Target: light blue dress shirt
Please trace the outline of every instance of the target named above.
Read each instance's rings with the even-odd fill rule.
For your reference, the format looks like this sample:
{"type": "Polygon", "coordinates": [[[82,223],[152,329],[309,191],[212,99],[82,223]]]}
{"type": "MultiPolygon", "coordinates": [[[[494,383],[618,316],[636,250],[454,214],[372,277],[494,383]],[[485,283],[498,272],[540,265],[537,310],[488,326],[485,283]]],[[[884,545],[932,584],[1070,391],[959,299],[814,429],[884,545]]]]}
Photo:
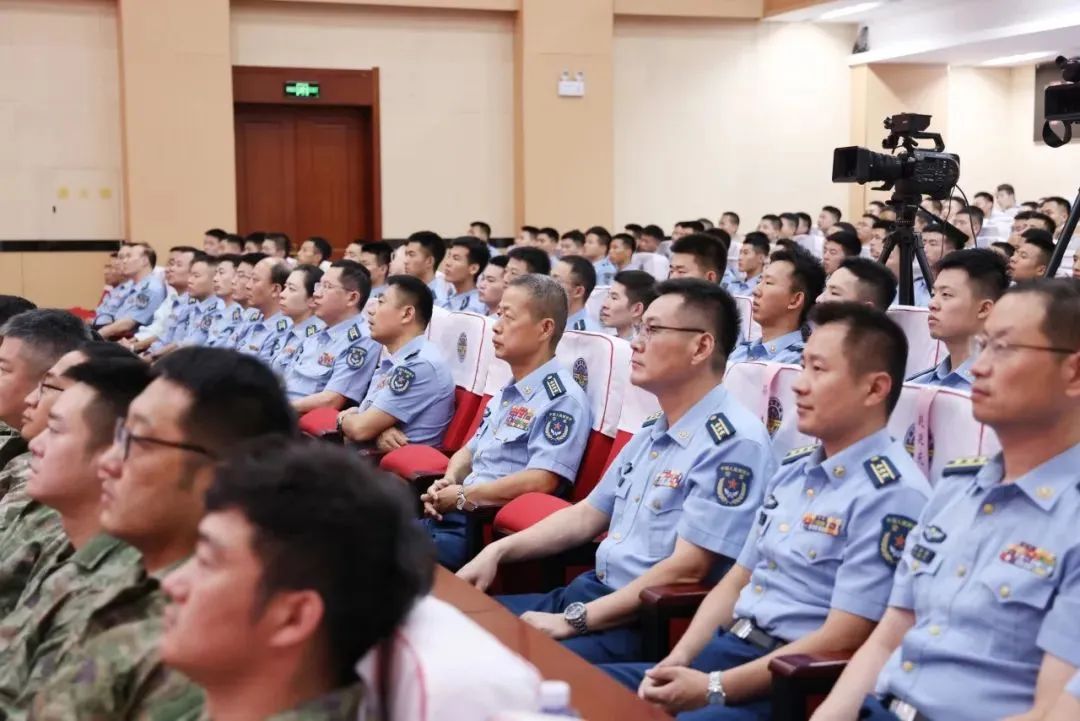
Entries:
{"type": "Polygon", "coordinates": [[[733,295],[746,296],[750,296],[761,280],[761,272],[751,279],[743,280],[736,278],[726,284],[726,289],[733,295]]]}
{"type": "Polygon", "coordinates": [[[802,365],[802,355],[805,344],[801,329],[788,333],[765,343],[762,339],[740,342],[736,347],[729,358],[729,363],[748,361],[763,361],[802,365]]]}
{"type": "Polygon", "coordinates": [[[152,272],[142,280],[136,283],[115,312],[115,320],[132,319],[140,326],[148,324],[152,321],[154,313],[160,304],[165,301],[168,295],[164,281],[152,272]]]}
{"type": "Polygon", "coordinates": [[[279,311],[269,318],[263,318],[248,325],[243,334],[237,341],[236,350],[246,354],[256,356],[265,362],[270,363],[282,343],[282,339],[292,325],[292,321],[284,313],[279,311]]]}
{"type": "Polygon", "coordinates": [[[764,494],[765,484],[776,469],[768,433],[759,419],[743,407],[723,386],[716,386],[670,427],[663,413],[649,418],[614,460],[586,501],[611,518],[608,534],[596,553],[596,577],[612,589],[622,588],[672,553],[678,538],[732,560],[742,547],[764,494]]]}
{"type": "Polygon", "coordinates": [[[116,314],[128,296],[134,291],[135,285],[133,280],[126,280],[109,291],[95,310],[94,325],[98,327],[110,324],[116,320],[116,314]]]}
{"type": "Polygon", "coordinates": [[[592,318],[587,312],[585,308],[574,313],[567,318],[566,330],[583,331],[600,333],[604,332],[603,328],[598,321],[592,318]]]}
{"type": "Polygon", "coordinates": [[[451,295],[447,296],[440,305],[444,308],[453,312],[467,312],[482,315],[487,315],[487,307],[479,300],[479,291],[475,288],[463,293],[459,293],[453,292],[451,287],[451,295]]]}
{"type": "Polygon", "coordinates": [[[243,324],[243,307],[235,301],[224,307],[222,312],[211,326],[205,345],[209,347],[231,347],[229,344],[236,329],[243,324]]]}
{"type": "Polygon", "coordinates": [[[372,339],[360,322],[360,314],[356,314],[334,326],[324,329],[305,339],[297,355],[288,367],[285,377],[287,395],[291,399],[301,398],[324,391],[332,391],[358,403],[365,397],[372,377],[377,366],[382,347],[372,339]]]}
{"type": "Polygon", "coordinates": [[[907,379],[907,382],[936,386],[970,392],[974,379],[970,369],[974,361],[974,357],[970,357],[954,370],[951,369],[951,358],[947,356],[937,366],[916,374],[907,379]]]}
{"type": "Polygon", "coordinates": [[[930,718],[957,721],[981,721],[1026,713],[1033,706],[1037,675],[1046,652],[1080,668],[1080,535],[1076,531],[1080,508],[1077,470],[1080,466],[1079,443],[1010,483],[1003,483],[1004,467],[1000,453],[981,466],[983,459],[961,459],[946,466],[908,544],[896,574],[890,605],[913,611],[916,620],[878,678],[877,692],[899,697],[930,718]]]}
{"type": "Polygon", "coordinates": [[[214,323],[218,321],[224,312],[224,303],[216,296],[211,295],[201,301],[197,301],[190,311],[188,324],[183,338],[178,340],[179,345],[205,345],[214,323]]]}
{"type": "Polygon", "coordinates": [[[325,324],[313,314],[300,323],[291,325],[288,330],[282,338],[279,349],[271,362],[271,368],[280,376],[284,377],[287,369],[305,340],[315,335],[325,328],[325,324]]]}
{"type": "Polygon", "coordinates": [[[186,292],[176,296],[171,300],[172,306],[162,335],[152,343],[148,350],[154,353],[182,339],[186,333],[190,314],[197,301],[186,292]]]}
{"type": "Polygon", "coordinates": [[[596,286],[610,286],[618,270],[612,261],[606,256],[593,264],[596,275],[596,286]]]}

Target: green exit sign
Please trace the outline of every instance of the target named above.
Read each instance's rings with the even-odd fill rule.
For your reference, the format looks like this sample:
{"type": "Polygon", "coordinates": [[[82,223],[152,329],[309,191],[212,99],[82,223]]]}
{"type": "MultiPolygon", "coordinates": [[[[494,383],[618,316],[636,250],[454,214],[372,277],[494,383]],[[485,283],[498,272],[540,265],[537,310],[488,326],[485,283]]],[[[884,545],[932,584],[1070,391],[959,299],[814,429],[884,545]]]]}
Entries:
{"type": "Polygon", "coordinates": [[[286,97],[309,98],[316,98],[320,97],[320,85],[316,82],[294,81],[284,83],[284,93],[286,97]]]}

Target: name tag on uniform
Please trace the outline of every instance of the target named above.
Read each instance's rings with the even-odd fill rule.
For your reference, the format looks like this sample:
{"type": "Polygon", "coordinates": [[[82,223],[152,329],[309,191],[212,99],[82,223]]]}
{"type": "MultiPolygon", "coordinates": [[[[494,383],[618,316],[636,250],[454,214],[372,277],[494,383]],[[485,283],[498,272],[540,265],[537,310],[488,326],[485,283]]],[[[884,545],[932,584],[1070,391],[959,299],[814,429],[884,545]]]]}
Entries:
{"type": "Polygon", "coordinates": [[[678,488],[681,484],[683,473],[675,471],[666,470],[659,473],[654,480],[654,486],[658,486],[672,488],[678,488]]]}
{"type": "Polygon", "coordinates": [[[1000,560],[1042,577],[1050,576],[1056,565],[1056,558],[1055,554],[1025,542],[1020,542],[1009,545],[999,556],[1000,560]]]}
{"type": "Polygon", "coordinates": [[[327,352],[323,352],[319,357],[318,361],[319,365],[326,367],[333,367],[335,360],[335,358],[333,354],[327,352]]]}
{"type": "Polygon", "coordinates": [[[516,405],[511,408],[507,416],[505,423],[506,426],[520,430],[528,430],[533,422],[535,413],[526,406],[522,405],[516,405]]]}
{"type": "Polygon", "coordinates": [[[839,536],[843,526],[843,519],[819,514],[806,513],[802,520],[804,529],[810,531],[823,533],[832,536],[839,536]]]}

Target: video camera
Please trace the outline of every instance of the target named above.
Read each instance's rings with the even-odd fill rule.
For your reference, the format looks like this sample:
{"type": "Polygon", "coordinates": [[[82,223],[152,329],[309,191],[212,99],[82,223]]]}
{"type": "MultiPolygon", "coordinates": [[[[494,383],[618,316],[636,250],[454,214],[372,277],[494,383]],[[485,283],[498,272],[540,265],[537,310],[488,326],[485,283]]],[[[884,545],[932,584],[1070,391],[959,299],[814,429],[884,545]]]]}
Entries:
{"type": "Polygon", "coordinates": [[[1072,124],[1080,122],[1080,57],[1069,59],[1063,56],[1058,56],[1055,61],[1062,73],[1064,83],[1051,85],[1045,87],[1044,98],[1045,120],[1042,133],[1044,142],[1051,147],[1059,147],[1071,141],[1072,137],[1072,124]],[[1051,122],[1061,122],[1064,126],[1062,135],[1058,136],[1051,127],[1051,122]]]}

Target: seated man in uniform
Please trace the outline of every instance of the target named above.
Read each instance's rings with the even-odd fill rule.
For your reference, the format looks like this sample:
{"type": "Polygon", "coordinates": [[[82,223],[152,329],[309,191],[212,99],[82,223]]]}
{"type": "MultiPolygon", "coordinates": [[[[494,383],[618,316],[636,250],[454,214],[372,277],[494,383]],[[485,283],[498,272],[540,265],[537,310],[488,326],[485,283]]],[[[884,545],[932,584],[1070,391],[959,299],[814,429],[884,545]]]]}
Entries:
{"type": "Polygon", "coordinates": [[[733,278],[725,285],[726,289],[734,295],[750,296],[760,281],[762,273],[768,262],[770,249],[768,238],[762,233],[755,231],[747,234],[740,247],[738,258],[738,269],[741,279],[733,278]]]}
{"type": "Polygon", "coordinates": [[[646,272],[638,270],[629,270],[616,273],[600,311],[600,320],[603,326],[614,329],[616,335],[630,342],[640,326],[645,311],[656,297],[656,283],[654,278],[646,272]]]}
{"type": "Polygon", "coordinates": [[[830,275],[838,268],[845,257],[860,256],[862,251],[862,246],[857,235],[841,231],[833,233],[827,236],[823,244],[821,261],[826,275],[830,275]]]}
{"type": "Polygon", "coordinates": [[[187,246],[176,246],[169,249],[169,256],[164,274],[167,294],[166,300],[156,309],[151,323],[142,327],[130,338],[121,339],[120,343],[137,353],[145,351],[166,334],[175,323],[180,312],[186,313],[189,302],[188,289],[188,277],[192,261],[198,252],[195,248],[187,246]]]}
{"type": "Polygon", "coordinates": [[[259,312],[259,319],[246,325],[237,336],[234,347],[237,351],[254,356],[268,364],[275,355],[292,322],[280,307],[281,292],[290,274],[290,267],[285,263],[274,258],[264,258],[254,266],[247,283],[248,304],[259,312]]]}
{"type": "Polygon", "coordinates": [[[207,718],[353,720],[381,687],[358,684],[356,663],[370,650],[391,639],[397,626],[431,585],[433,569],[429,545],[410,518],[409,504],[398,486],[340,448],[292,443],[257,449],[237,457],[219,471],[207,495],[207,515],[201,520],[196,555],[163,581],[172,603],[160,644],[161,659],[205,689],[207,718]]]}
{"type": "Polygon", "coordinates": [[[560,256],[558,250],[559,238],[559,234],[557,229],[549,227],[544,227],[537,230],[535,245],[548,254],[552,265],[556,263],[560,256]]]}
{"type": "Polygon", "coordinates": [[[584,249],[585,239],[585,235],[579,230],[574,229],[563,233],[560,239],[559,245],[560,257],[563,255],[585,255],[584,249]]]}
{"type": "MultiPolygon", "coordinates": [[[[636,242],[634,236],[629,233],[616,233],[612,238],[608,253],[608,259],[615,268],[617,273],[625,270],[630,269],[636,249],[636,242]]],[[[598,284],[603,285],[600,280],[598,275],[598,284]]]]}
{"type": "Polygon", "coordinates": [[[717,239],[703,233],[684,236],[673,242],[670,249],[670,266],[669,275],[670,279],[697,278],[716,284],[722,279],[727,268],[726,255],[717,239]]]}
{"type": "Polygon", "coordinates": [[[302,344],[305,340],[323,330],[325,325],[315,314],[314,292],[324,273],[317,266],[301,264],[295,267],[289,275],[280,295],[280,310],[291,320],[291,325],[283,337],[276,355],[271,361],[271,367],[279,376],[284,377],[286,370],[302,344]]]}
{"type": "Polygon", "coordinates": [[[897,292],[897,279],[885,265],[865,257],[852,256],[845,257],[835,272],[828,276],[823,292],[817,298],[818,303],[839,301],[861,303],[885,312],[893,302],[897,292]]]}
{"type": "Polygon", "coordinates": [[[211,326],[204,344],[210,347],[227,347],[235,331],[243,322],[243,307],[233,297],[237,270],[241,256],[229,253],[217,256],[213,282],[214,293],[222,302],[222,312],[211,326]]]}
{"type": "Polygon", "coordinates": [[[218,347],[231,348],[235,349],[238,341],[250,325],[262,319],[262,315],[258,308],[252,307],[250,300],[249,284],[255,267],[268,256],[260,252],[242,254],[236,269],[233,288],[233,300],[239,304],[244,309],[241,322],[234,328],[230,337],[226,342],[218,347]]]}
{"type": "Polygon", "coordinates": [[[496,316],[505,287],[505,272],[509,258],[504,255],[491,257],[479,279],[477,286],[479,299],[484,307],[483,315],[490,316],[496,316]]]}
{"type": "Polygon", "coordinates": [[[1055,245],[1051,235],[1046,231],[1038,229],[1029,229],[1020,236],[1022,241],[1010,261],[1009,266],[1010,276],[1014,282],[1026,281],[1044,277],[1055,249],[1055,245]]]}
{"type": "Polygon", "coordinates": [[[380,346],[371,339],[360,311],[366,303],[370,287],[367,271],[356,262],[341,260],[333,263],[314,290],[315,314],[327,327],[306,338],[290,363],[284,377],[287,394],[297,412],[304,413],[318,407],[331,407],[341,411],[348,402],[360,402],[365,396],[381,352],[380,346]]]}
{"type": "Polygon", "coordinates": [[[167,294],[164,282],[153,272],[156,262],[156,253],[148,244],[137,244],[129,247],[124,259],[124,272],[133,284],[123,301],[112,315],[112,320],[102,324],[103,317],[99,316],[95,321],[95,326],[102,337],[106,339],[114,339],[133,332],[141,326],[150,323],[157,308],[165,299],[167,294]]]}
{"type": "Polygon", "coordinates": [[[752,341],[742,341],[731,355],[730,362],[763,361],[800,364],[805,343],[803,328],[816,299],[821,295],[825,280],[822,264],[808,253],[800,249],[775,251],[769,264],[763,272],[762,279],[753,292],[752,310],[753,318],[761,327],[761,337],[752,341]]]}
{"type": "Polygon", "coordinates": [[[226,234],[222,240],[221,246],[223,255],[242,255],[245,251],[245,241],[242,236],[235,234],[226,234]]]}
{"type": "MultiPolygon", "coordinates": [[[[153,366],[154,379],[131,403],[124,423],[118,427],[114,444],[101,458],[99,467],[102,484],[100,527],[108,534],[136,548],[141,561],[124,576],[108,578],[106,587],[82,615],[84,623],[70,624],[63,640],[53,645],[52,657],[32,690],[35,719],[186,718],[185,711],[197,711],[198,698],[177,697],[176,687],[190,690],[190,682],[167,675],[156,652],[166,602],[159,580],[194,553],[199,521],[205,513],[205,495],[219,463],[243,441],[270,435],[283,437],[296,435],[295,416],[270,369],[255,358],[224,349],[192,347],[177,350],[153,366]]],[[[266,454],[279,439],[260,448],[266,454]]]]}
{"type": "Polygon", "coordinates": [[[486,266],[489,259],[489,254],[485,243],[470,236],[455,239],[447,252],[443,265],[444,277],[450,288],[449,294],[439,302],[440,307],[456,312],[467,312],[486,315],[486,308],[479,299],[476,282],[481,272],[486,266]]]}
{"type": "Polygon", "coordinates": [[[386,290],[386,279],[389,274],[390,261],[393,254],[393,248],[387,243],[379,241],[360,244],[358,258],[349,258],[358,262],[368,270],[371,280],[371,290],[369,300],[377,299],[386,290]]]}
{"type": "Polygon", "coordinates": [[[510,248],[507,254],[508,259],[504,278],[507,283],[515,278],[530,274],[549,275],[551,271],[550,259],[547,255],[538,249],[530,246],[515,246],[510,248]]]}
{"type": "MultiPolygon", "coordinates": [[[[10,354],[0,350],[0,390],[0,471],[14,457],[27,451],[26,442],[19,434],[23,413],[26,408],[25,400],[41,377],[34,372],[33,366],[21,363],[13,347],[10,354]],[[16,375],[11,374],[12,364],[18,364],[22,370],[16,375]]],[[[0,295],[0,332],[10,319],[24,312],[37,309],[34,303],[18,296],[0,295]]],[[[2,349],[2,335],[0,335],[0,349],[2,349]]]]}
{"type": "Polygon", "coordinates": [[[117,252],[115,259],[115,268],[117,277],[111,288],[107,290],[95,309],[92,323],[93,327],[102,327],[115,321],[115,315],[134,286],[134,284],[126,270],[126,260],[131,248],[129,244],[123,243],[117,252]]]}
{"type": "Polygon", "coordinates": [[[658,665],[625,664],[606,667],[613,675],[682,720],[771,719],[769,659],[779,655],[855,650],[866,639],[886,609],[892,577],[908,534],[932,490],[900,440],[892,440],[886,424],[900,396],[908,346],[903,331],[880,311],[855,303],[831,303],[816,308],[813,315],[817,328],[805,347],[805,366],[794,385],[799,431],[820,440],[820,445],[795,450],[785,457],[782,468],[768,483],[768,492],[736,564],[702,603],[685,635],[658,665]]]}
{"type": "Polygon", "coordinates": [[[609,231],[601,226],[595,226],[588,229],[585,233],[580,255],[593,264],[597,281],[599,285],[610,285],[611,281],[617,270],[615,266],[608,257],[612,237],[609,231]]]}
{"type": "Polygon", "coordinates": [[[452,456],[445,473],[423,495],[426,524],[437,546],[439,563],[455,571],[470,559],[466,534],[467,512],[483,506],[500,506],[527,492],[555,493],[566,489],[576,478],[591,428],[590,406],[582,388],[573,379],[572,374],[555,359],[555,349],[562,336],[567,316],[566,294],[554,279],[541,275],[531,274],[509,281],[494,328],[494,355],[510,364],[512,380],[490,400],[484,413],[484,420],[471,441],[452,456]]]}
{"type": "MultiPolygon", "coordinates": [[[[437,304],[443,302],[452,292],[446,280],[438,276],[437,272],[441,265],[446,252],[446,246],[442,238],[432,231],[420,231],[410,235],[404,246],[404,272],[420,279],[431,289],[437,304]]],[[[397,274],[391,269],[391,274],[397,274]]]]}
{"type": "Polygon", "coordinates": [[[983,331],[983,326],[995,303],[1009,286],[1005,263],[999,255],[988,249],[980,248],[955,251],[945,256],[938,265],[933,297],[929,306],[928,324],[931,338],[942,341],[949,353],[937,366],[916,374],[907,380],[912,382],[970,391],[973,379],[969,368],[975,359],[971,354],[971,341],[983,331]]]}
{"type": "Polygon", "coordinates": [[[413,276],[398,275],[387,278],[387,289],[377,301],[370,318],[371,339],[385,347],[389,357],[382,361],[360,406],[342,412],[337,422],[345,439],[371,448],[378,437],[380,450],[390,450],[411,443],[438,446],[454,412],[455,383],[438,347],[426,338],[426,331],[431,319],[434,300],[428,286],[413,276]]]}
{"type": "Polygon", "coordinates": [[[219,323],[225,311],[225,302],[214,294],[216,272],[219,258],[200,252],[193,261],[189,275],[188,294],[195,302],[191,309],[186,332],[183,338],[178,341],[177,345],[205,345],[215,324],[219,323]]]}
{"type": "Polygon", "coordinates": [[[592,264],[582,256],[565,256],[558,261],[552,270],[551,277],[557,281],[567,294],[568,302],[568,314],[566,330],[597,332],[603,332],[599,322],[587,313],[585,305],[596,285],[596,272],[592,264]]]}
{"type": "MultiPolygon", "coordinates": [[[[138,568],[139,554],[130,546],[103,532],[100,521],[102,486],[98,473],[99,458],[111,447],[117,420],[125,415],[128,403],[150,382],[150,367],[125,351],[74,363],[50,383],[64,391],[50,390],[43,398],[49,406],[46,429],[29,444],[33,455],[27,489],[39,519],[55,519],[50,537],[39,537],[46,549],[38,558],[15,607],[0,620],[0,714],[5,718],[21,717],[34,690],[53,667],[56,650],[62,648],[71,629],[84,625],[96,599],[108,592],[112,580],[124,578],[138,568]]],[[[82,355],[81,350],[66,355],[53,370],[72,357],[82,355]]]]}
{"type": "Polygon", "coordinates": [[[313,265],[323,270],[329,267],[332,254],[332,248],[328,240],[320,236],[312,236],[305,240],[301,245],[296,254],[296,260],[297,264],[302,264],[313,265]]]}
{"type": "Polygon", "coordinates": [[[588,499],[555,513],[530,528],[487,546],[459,575],[483,590],[491,584],[499,564],[553,555],[584,544],[607,531],[596,555],[596,569],[550,593],[502,597],[502,602],[529,622],[593,663],[640,660],[641,638],[635,623],[641,590],[652,586],[716,578],[738,556],[775,467],[769,436],[762,423],[722,387],[727,356],[737,337],[739,322],[733,299],[720,287],[695,278],[662,282],[633,343],[632,383],[657,395],[662,411],[649,419],[615,459],[588,499]]]}
{"type": "Polygon", "coordinates": [[[1076,470],[1080,465],[1080,289],[1072,280],[1042,280],[1012,287],[996,303],[974,345],[972,404],[974,419],[993,428],[1003,450],[991,458],[962,458],[947,465],[907,544],[895,576],[889,607],[875,631],[852,660],[813,721],[925,719],[963,721],[1042,719],[1080,664],[1080,536],[1075,532],[1080,509],[1076,470]]]}

